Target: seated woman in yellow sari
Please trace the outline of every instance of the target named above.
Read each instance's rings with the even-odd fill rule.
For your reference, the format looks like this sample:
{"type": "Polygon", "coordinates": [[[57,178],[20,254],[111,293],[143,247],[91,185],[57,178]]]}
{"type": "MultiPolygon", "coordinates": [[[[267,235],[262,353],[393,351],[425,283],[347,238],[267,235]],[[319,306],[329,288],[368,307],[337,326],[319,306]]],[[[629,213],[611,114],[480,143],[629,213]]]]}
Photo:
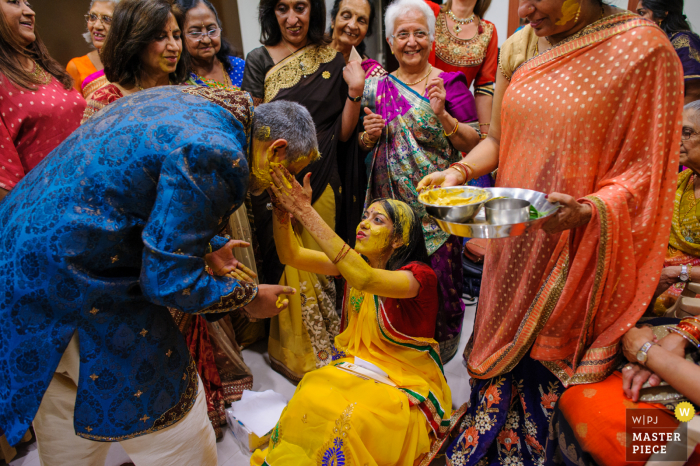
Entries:
{"type": "Polygon", "coordinates": [[[251,465],[400,465],[429,464],[460,415],[452,413],[451,393],[444,376],[437,343],[433,338],[438,307],[437,276],[429,265],[419,218],[407,204],[393,200],[380,200],[370,205],[357,229],[357,239],[354,251],[327,225],[312,207],[308,175],[304,180],[304,189],[289,175],[275,167],[273,191],[276,205],[288,210],[317,241],[323,252],[302,248],[298,237],[292,227],[289,214],[276,206],[274,218],[274,234],[279,256],[283,263],[314,273],[344,277],[347,281],[342,320],[342,331],[335,339],[331,364],[305,375],[274,430],[269,449],[254,453],[251,465]]]}
{"type": "Polygon", "coordinates": [[[669,243],[659,283],[655,294],[654,313],[661,316],[676,302],[688,281],[700,282],[700,207],[697,202],[700,197],[700,134],[700,100],[685,105],[683,113],[683,128],[682,132],[679,163],[688,168],[679,174],[675,199],[669,243]]]}

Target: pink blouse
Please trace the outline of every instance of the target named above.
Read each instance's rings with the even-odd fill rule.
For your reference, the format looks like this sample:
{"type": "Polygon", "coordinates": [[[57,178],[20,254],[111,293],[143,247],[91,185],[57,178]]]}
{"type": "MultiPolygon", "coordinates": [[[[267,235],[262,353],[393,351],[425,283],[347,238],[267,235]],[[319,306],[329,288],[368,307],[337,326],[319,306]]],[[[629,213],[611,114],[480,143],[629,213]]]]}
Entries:
{"type": "Polygon", "coordinates": [[[0,188],[11,190],[20,180],[78,127],[86,105],[85,101],[79,92],[72,88],[67,91],[60,82],[54,78],[48,84],[38,86],[37,91],[30,91],[16,86],[0,73],[0,188]]]}

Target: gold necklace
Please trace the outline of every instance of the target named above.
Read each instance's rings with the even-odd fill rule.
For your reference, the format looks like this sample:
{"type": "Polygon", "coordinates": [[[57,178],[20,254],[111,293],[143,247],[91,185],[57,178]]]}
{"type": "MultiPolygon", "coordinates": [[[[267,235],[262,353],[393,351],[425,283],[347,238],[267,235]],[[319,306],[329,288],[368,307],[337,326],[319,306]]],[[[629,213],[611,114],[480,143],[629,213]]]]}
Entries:
{"type": "Polygon", "coordinates": [[[35,61],[37,60],[32,60],[34,64],[34,67],[30,75],[33,79],[37,82],[41,84],[48,84],[51,80],[51,76],[35,61]]]}
{"type": "Polygon", "coordinates": [[[475,14],[473,13],[469,17],[465,19],[457,18],[452,11],[453,10],[448,10],[447,13],[450,17],[455,23],[454,30],[456,34],[460,33],[462,29],[461,25],[465,25],[469,24],[473,22],[475,18],[475,14]]]}
{"type": "MultiPolygon", "coordinates": [[[[305,78],[306,76],[306,66],[301,61],[301,57],[297,55],[296,59],[297,58],[298,65],[301,71],[304,75],[305,78]]],[[[284,40],[283,38],[282,41],[283,43],[287,49],[291,54],[293,56],[300,50],[304,48],[305,46],[300,47],[300,48],[295,51],[292,50],[284,40]]]]}
{"type": "MultiPolygon", "coordinates": [[[[412,83],[405,82],[403,83],[410,87],[418,84],[422,82],[426,79],[427,79],[430,74],[432,73],[433,69],[432,65],[431,64],[428,72],[424,77],[417,81],[412,83]]],[[[398,71],[397,73],[397,78],[398,76],[398,71]]]]}

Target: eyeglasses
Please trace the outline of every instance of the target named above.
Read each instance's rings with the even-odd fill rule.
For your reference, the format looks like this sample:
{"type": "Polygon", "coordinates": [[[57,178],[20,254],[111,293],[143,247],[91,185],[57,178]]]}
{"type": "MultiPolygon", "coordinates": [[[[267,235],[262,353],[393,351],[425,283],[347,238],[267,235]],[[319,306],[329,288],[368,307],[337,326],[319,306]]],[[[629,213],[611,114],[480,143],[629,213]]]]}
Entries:
{"type": "Polygon", "coordinates": [[[688,140],[693,136],[697,134],[700,134],[700,132],[695,131],[687,127],[683,127],[685,128],[682,128],[682,133],[681,140],[688,140]]]}
{"type": "Polygon", "coordinates": [[[103,24],[107,25],[111,24],[112,20],[112,16],[103,15],[91,14],[87,14],[83,16],[88,23],[95,23],[99,19],[101,20],[103,24]]]}
{"type": "Polygon", "coordinates": [[[206,31],[202,32],[188,32],[186,35],[195,41],[202,41],[205,37],[209,37],[210,39],[214,39],[219,37],[221,33],[221,29],[217,28],[206,31]]]}
{"type": "Polygon", "coordinates": [[[421,30],[413,32],[407,32],[405,31],[395,35],[392,35],[392,37],[400,41],[404,42],[408,40],[412,34],[416,40],[423,40],[428,37],[428,33],[421,30]]]}

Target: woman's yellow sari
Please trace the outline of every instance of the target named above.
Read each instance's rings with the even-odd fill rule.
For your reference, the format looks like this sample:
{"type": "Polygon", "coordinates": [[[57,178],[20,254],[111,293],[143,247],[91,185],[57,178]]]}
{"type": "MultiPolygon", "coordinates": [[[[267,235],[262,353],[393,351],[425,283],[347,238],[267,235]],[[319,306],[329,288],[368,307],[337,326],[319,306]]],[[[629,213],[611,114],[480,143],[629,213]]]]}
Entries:
{"type": "Polygon", "coordinates": [[[273,432],[269,448],[264,451],[257,450],[251,460],[251,465],[401,465],[428,464],[435,456],[451,428],[461,416],[463,410],[452,413],[451,393],[444,376],[437,343],[433,339],[409,337],[395,330],[388,319],[383,305],[375,295],[351,291],[349,303],[344,306],[345,330],[335,338],[334,363],[305,375],[273,432]],[[337,366],[343,363],[354,363],[356,356],[383,369],[396,387],[347,372],[337,366]]]}
{"type": "MultiPolygon", "coordinates": [[[[685,265],[700,266],[700,206],[694,192],[694,182],[695,176],[689,168],[678,175],[678,184],[675,199],[669,243],[663,267],[667,267],[685,265]]],[[[685,282],[677,282],[657,298],[654,304],[654,313],[661,316],[677,301],[685,286],[685,282]]]]}

